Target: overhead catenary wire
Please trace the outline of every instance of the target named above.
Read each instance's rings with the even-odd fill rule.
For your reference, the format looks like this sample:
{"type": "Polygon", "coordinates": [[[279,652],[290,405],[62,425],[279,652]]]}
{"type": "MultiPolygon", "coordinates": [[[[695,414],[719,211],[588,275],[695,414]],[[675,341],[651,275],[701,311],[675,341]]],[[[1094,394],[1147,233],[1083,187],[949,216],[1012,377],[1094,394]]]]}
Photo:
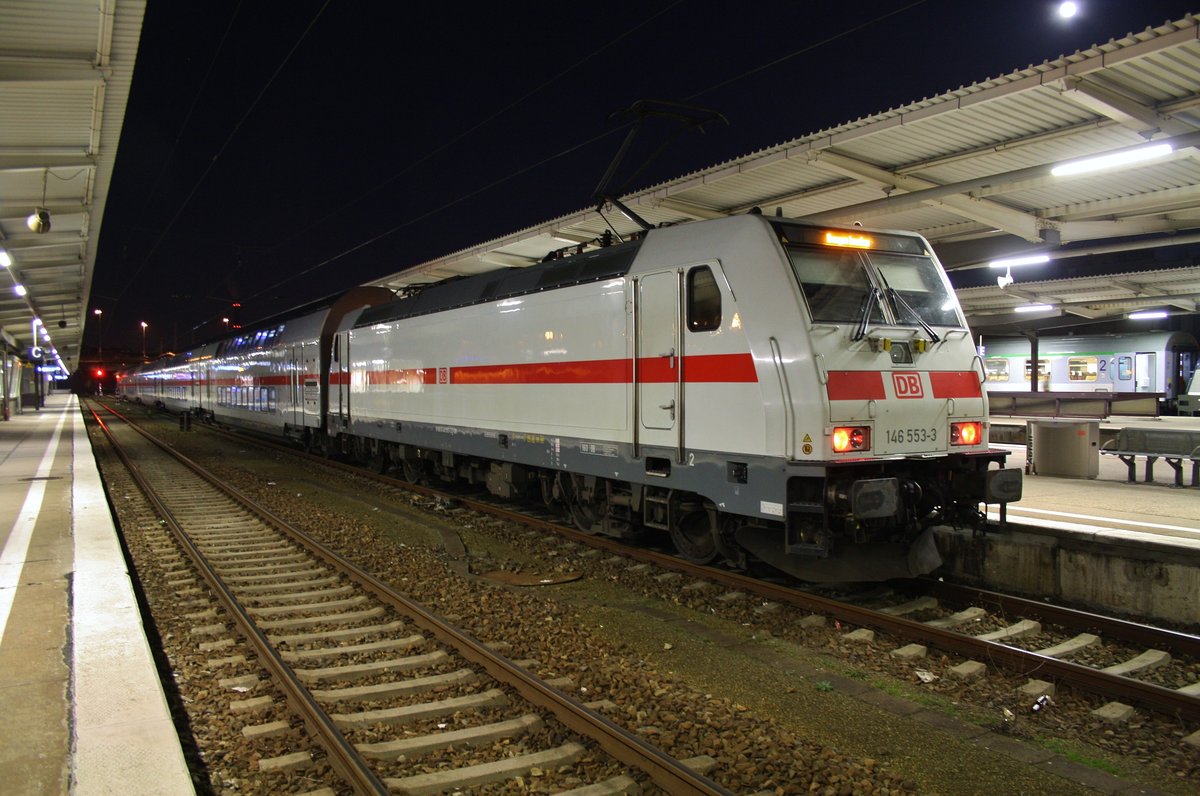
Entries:
{"type": "MultiPolygon", "coordinates": [[[[517,170],[488,184],[396,225],[364,241],[360,242],[305,269],[295,272],[252,295],[251,299],[259,297],[295,279],[309,274],[363,249],[402,230],[478,195],[506,183],[542,166],[571,154],[594,143],[624,130],[630,125],[626,124],[594,136],[517,170]]],[[[839,32],[754,68],[710,86],[689,96],[689,101],[715,90],[722,88],[821,47],[921,5],[929,0],[916,0],[901,7],[839,32]]],[[[472,132],[502,113],[503,109],[472,128],[472,132]]],[[[555,80],[557,76],[515,102],[518,103],[555,80]]],[[[380,184],[386,184],[405,171],[380,184]]],[[[582,60],[593,57],[599,50],[582,60]]]]}
{"type": "Polygon", "coordinates": [[[129,277],[117,296],[119,300],[129,288],[138,274],[142,271],[188,206],[191,200],[249,117],[253,112],[287,64],[311,31],[332,0],[326,0],[321,6],[263,86],[250,105],[234,125],[230,132],[193,185],[181,204],[162,230],[149,251],[135,270],[129,277]]]}
{"type": "MultiPolygon", "coordinates": [[[[558,160],[626,129],[629,125],[623,125],[584,140],[515,170],[506,175],[415,216],[408,217],[402,222],[321,260],[306,268],[300,269],[250,295],[247,301],[259,298],[291,282],[365,249],[413,225],[505,184],[547,164],[558,160]]],[[[465,130],[347,202],[319,217],[315,221],[325,220],[341,212],[439,154],[444,152],[496,119],[513,109],[575,69],[680,5],[683,0],[679,0],[640,22],[465,130]]],[[[690,95],[689,100],[730,85],[924,4],[928,0],[916,0],[800,48],[788,54],[716,83],[690,95]]],[[[168,226],[172,225],[182,212],[198,186],[211,169],[241,124],[253,109],[253,104],[229,136],[168,226]]],[[[328,1],[314,18],[288,55],[294,52],[326,6],[328,1]]],[[[219,316],[211,316],[194,325],[193,331],[202,328],[219,316]]],[[[272,76],[272,82],[286,63],[286,57],[272,76]]],[[[167,234],[165,229],[155,244],[155,250],[167,234]]],[[[270,85],[269,81],[255,100],[255,105],[270,85]]],[[[142,268],[154,253],[153,248],[138,270],[142,268]]]]}

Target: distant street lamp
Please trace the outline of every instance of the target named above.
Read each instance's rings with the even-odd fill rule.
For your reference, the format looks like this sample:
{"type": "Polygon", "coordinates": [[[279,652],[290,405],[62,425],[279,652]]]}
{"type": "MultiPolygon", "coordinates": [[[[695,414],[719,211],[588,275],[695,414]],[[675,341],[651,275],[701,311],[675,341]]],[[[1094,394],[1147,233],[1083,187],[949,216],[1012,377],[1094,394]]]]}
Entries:
{"type": "Polygon", "coordinates": [[[144,320],[140,323],[142,331],[142,356],[144,362],[146,359],[146,330],[148,325],[144,320]]]}
{"type": "Polygon", "coordinates": [[[93,311],[98,320],[99,333],[98,352],[98,358],[102,359],[103,353],[102,344],[103,340],[102,333],[102,316],[103,314],[101,309],[98,308],[93,311]]]}

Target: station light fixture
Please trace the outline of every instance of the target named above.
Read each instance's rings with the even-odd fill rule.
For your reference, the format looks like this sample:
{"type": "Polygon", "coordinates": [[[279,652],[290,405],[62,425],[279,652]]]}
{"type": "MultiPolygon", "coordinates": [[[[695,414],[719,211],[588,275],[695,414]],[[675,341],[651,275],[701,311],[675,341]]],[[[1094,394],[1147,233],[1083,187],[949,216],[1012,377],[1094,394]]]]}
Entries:
{"type": "Polygon", "coordinates": [[[42,234],[49,232],[51,228],[51,219],[49,210],[43,207],[38,207],[27,217],[26,222],[28,228],[35,233],[42,234]]]}
{"type": "Polygon", "coordinates": [[[27,217],[26,222],[28,228],[35,233],[42,234],[49,232],[51,227],[50,211],[45,207],[46,201],[46,194],[49,169],[45,169],[43,177],[43,189],[41,205],[35,208],[33,212],[27,217]]]}
{"type": "Polygon", "coordinates": [[[1026,313],[1039,312],[1053,310],[1054,306],[1050,304],[1039,303],[1035,304],[1030,304],[1015,306],[1012,310],[1017,313],[1026,313]]]}
{"type": "Polygon", "coordinates": [[[9,268],[12,266],[13,262],[11,257],[7,251],[3,249],[0,249],[0,267],[9,268]]]}
{"type": "Polygon", "coordinates": [[[1121,167],[1164,157],[1175,151],[1171,143],[1158,143],[1066,162],[1052,168],[1050,173],[1054,176],[1069,176],[1121,167]]]}
{"type": "Polygon", "coordinates": [[[1155,310],[1153,311],[1138,311],[1132,312],[1127,315],[1127,318],[1135,320],[1154,319],[1159,319],[1168,317],[1168,312],[1164,310],[1155,310]]]}
{"type": "Polygon", "coordinates": [[[1018,266],[1041,264],[1049,262],[1050,258],[1048,254],[1034,254],[1000,259],[991,261],[987,264],[992,268],[1007,268],[1018,266]]]}

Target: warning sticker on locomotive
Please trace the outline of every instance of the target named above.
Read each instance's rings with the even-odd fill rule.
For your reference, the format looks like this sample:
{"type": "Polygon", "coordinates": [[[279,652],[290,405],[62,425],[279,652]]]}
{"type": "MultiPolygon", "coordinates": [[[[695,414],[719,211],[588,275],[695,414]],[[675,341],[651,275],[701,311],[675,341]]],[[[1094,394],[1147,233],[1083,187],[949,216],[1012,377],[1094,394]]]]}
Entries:
{"type": "Polygon", "coordinates": [[[784,517],[784,511],[783,504],[775,502],[765,501],[760,501],[760,513],[772,516],[784,517]]]}
{"type": "Polygon", "coordinates": [[[615,444],[593,443],[584,442],[580,444],[580,452],[584,454],[612,457],[618,456],[618,449],[615,444]]]}

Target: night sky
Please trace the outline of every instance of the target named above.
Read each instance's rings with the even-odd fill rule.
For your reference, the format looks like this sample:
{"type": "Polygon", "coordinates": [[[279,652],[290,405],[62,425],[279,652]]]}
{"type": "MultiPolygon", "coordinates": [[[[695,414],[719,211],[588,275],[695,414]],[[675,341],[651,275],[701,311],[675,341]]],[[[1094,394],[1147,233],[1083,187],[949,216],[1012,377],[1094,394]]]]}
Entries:
{"type": "Polygon", "coordinates": [[[693,0],[586,3],[507,3],[469,11],[468,4],[325,1],[180,3],[160,0],[148,2],[134,79],[101,233],[84,354],[99,342],[91,308],[103,309],[105,351],[141,352],[141,321],[147,322],[147,353],[181,349],[218,335],[232,301],[241,301],[244,324],[587,206],[627,130],[618,112],[643,99],[711,108],[728,120],[682,135],[640,175],[631,172],[672,130],[665,122],[647,125],[615,181],[616,193],[629,192],[807,134],[1019,69],[1200,10],[1182,1],[1080,0],[1080,16],[1063,23],[1049,0],[728,3],[693,0]]]}

